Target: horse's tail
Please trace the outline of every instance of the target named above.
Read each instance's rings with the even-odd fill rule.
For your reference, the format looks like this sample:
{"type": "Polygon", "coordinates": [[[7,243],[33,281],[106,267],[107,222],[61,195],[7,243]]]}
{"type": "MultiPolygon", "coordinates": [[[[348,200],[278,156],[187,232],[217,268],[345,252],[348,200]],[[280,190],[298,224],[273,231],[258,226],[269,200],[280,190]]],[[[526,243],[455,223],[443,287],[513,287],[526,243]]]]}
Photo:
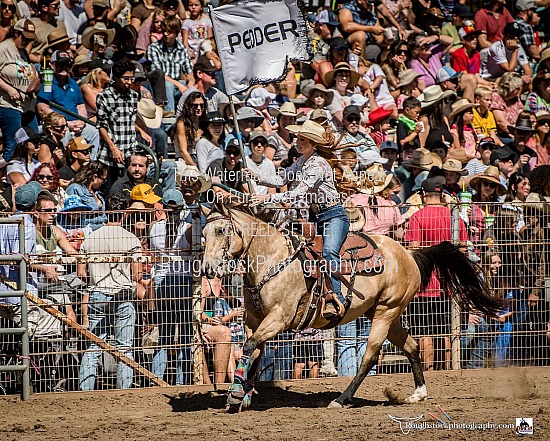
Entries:
{"type": "Polygon", "coordinates": [[[468,305],[488,315],[496,315],[502,306],[502,302],[493,295],[490,288],[482,274],[481,269],[464,255],[459,248],[448,241],[444,241],[440,244],[412,252],[413,257],[420,271],[421,277],[421,291],[426,288],[433,272],[435,270],[443,290],[455,298],[462,305],[468,305]]]}

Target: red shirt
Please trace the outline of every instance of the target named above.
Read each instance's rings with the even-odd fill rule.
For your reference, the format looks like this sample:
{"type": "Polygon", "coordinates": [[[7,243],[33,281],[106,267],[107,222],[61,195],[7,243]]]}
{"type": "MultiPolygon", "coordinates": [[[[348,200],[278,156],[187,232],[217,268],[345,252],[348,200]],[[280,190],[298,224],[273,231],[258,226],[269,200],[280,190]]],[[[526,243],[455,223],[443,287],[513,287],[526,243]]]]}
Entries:
{"type": "Polygon", "coordinates": [[[451,56],[451,65],[453,69],[457,72],[466,72],[471,74],[475,74],[480,72],[480,53],[476,50],[471,58],[463,47],[456,50],[451,56]]]}
{"type": "Polygon", "coordinates": [[[503,39],[503,31],[505,26],[513,21],[513,18],[508,10],[503,7],[502,12],[498,14],[498,18],[495,18],[492,12],[484,8],[478,10],[474,17],[475,29],[485,32],[489,41],[492,43],[503,39]]]}

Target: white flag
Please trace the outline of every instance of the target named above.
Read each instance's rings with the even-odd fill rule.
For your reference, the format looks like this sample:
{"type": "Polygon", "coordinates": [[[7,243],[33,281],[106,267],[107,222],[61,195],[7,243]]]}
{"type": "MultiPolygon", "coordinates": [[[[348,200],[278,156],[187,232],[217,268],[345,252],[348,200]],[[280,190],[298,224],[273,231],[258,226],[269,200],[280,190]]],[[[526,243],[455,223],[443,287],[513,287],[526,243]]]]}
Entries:
{"type": "Polygon", "coordinates": [[[289,60],[309,61],[310,57],[307,48],[307,28],[304,16],[298,5],[298,0],[255,0],[226,5],[210,9],[216,43],[222,64],[222,69],[227,93],[231,95],[241,92],[255,84],[264,84],[279,80],[283,76],[289,60]]]}

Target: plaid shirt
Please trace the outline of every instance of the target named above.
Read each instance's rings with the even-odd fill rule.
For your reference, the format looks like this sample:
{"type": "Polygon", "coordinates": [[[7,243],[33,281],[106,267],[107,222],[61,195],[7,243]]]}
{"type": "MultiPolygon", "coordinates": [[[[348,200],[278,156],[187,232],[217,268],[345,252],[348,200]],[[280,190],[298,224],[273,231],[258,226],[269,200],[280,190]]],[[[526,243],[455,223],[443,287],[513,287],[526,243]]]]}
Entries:
{"type": "Polygon", "coordinates": [[[535,45],[535,37],[533,27],[526,22],[521,18],[517,17],[515,21],[520,27],[522,31],[520,38],[521,44],[528,57],[531,58],[531,56],[528,49],[530,45],[535,45]]]}
{"type": "Polygon", "coordinates": [[[162,70],[164,74],[175,80],[179,80],[182,79],[182,73],[184,76],[191,73],[193,69],[190,57],[187,50],[183,44],[177,40],[175,45],[172,49],[165,46],[164,41],[160,40],[151,44],[147,50],[147,59],[151,60],[153,68],[158,68],[162,70]]]}
{"type": "MultiPolygon", "coordinates": [[[[103,128],[107,130],[109,136],[113,142],[121,151],[125,158],[136,148],[136,133],[135,126],[137,114],[138,94],[132,90],[125,94],[121,93],[115,89],[114,85],[110,85],[97,96],[97,129],[103,128]]],[[[111,167],[116,167],[123,168],[125,164],[119,164],[115,162],[112,156],[111,151],[103,139],[101,139],[101,146],[98,156],[99,161],[111,167]]]]}

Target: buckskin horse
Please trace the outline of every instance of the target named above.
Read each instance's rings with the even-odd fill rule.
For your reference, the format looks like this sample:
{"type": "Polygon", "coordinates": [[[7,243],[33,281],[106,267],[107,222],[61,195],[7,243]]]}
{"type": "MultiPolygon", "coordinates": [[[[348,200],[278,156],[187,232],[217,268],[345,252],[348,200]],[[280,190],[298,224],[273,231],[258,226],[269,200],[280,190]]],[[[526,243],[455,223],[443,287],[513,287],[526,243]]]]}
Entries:
{"type": "MultiPolygon", "coordinates": [[[[291,233],[285,233],[236,207],[231,207],[216,203],[210,212],[203,208],[203,212],[207,217],[203,233],[206,243],[202,265],[203,274],[208,278],[231,273],[231,263],[238,259],[244,262],[244,293],[246,314],[247,338],[228,396],[226,411],[236,413],[250,406],[254,379],[265,342],[285,330],[293,330],[305,327],[325,328],[337,325],[326,322],[312,302],[310,287],[304,273],[304,264],[298,256],[306,246],[303,238],[298,244],[290,239],[291,233]],[[313,309],[314,313],[310,319],[305,319],[313,309]]],[[[420,289],[425,289],[434,270],[444,290],[449,293],[462,305],[470,305],[482,313],[495,315],[500,304],[492,295],[477,267],[453,244],[446,242],[424,249],[409,251],[397,242],[387,236],[371,236],[373,243],[383,254],[385,269],[379,272],[363,272],[347,277],[348,296],[353,293],[351,304],[340,324],[354,320],[365,314],[373,322],[366,350],[357,373],[345,391],[328,405],[333,408],[340,408],[351,403],[353,396],[369,371],[376,362],[382,344],[386,338],[403,352],[411,364],[415,387],[414,393],[406,399],[395,399],[401,403],[413,403],[427,399],[427,392],[417,343],[402,326],[400,319],[402,312],[420,289]]],[[[347,291],[343,283],[342,292],[347,291]]]]}

